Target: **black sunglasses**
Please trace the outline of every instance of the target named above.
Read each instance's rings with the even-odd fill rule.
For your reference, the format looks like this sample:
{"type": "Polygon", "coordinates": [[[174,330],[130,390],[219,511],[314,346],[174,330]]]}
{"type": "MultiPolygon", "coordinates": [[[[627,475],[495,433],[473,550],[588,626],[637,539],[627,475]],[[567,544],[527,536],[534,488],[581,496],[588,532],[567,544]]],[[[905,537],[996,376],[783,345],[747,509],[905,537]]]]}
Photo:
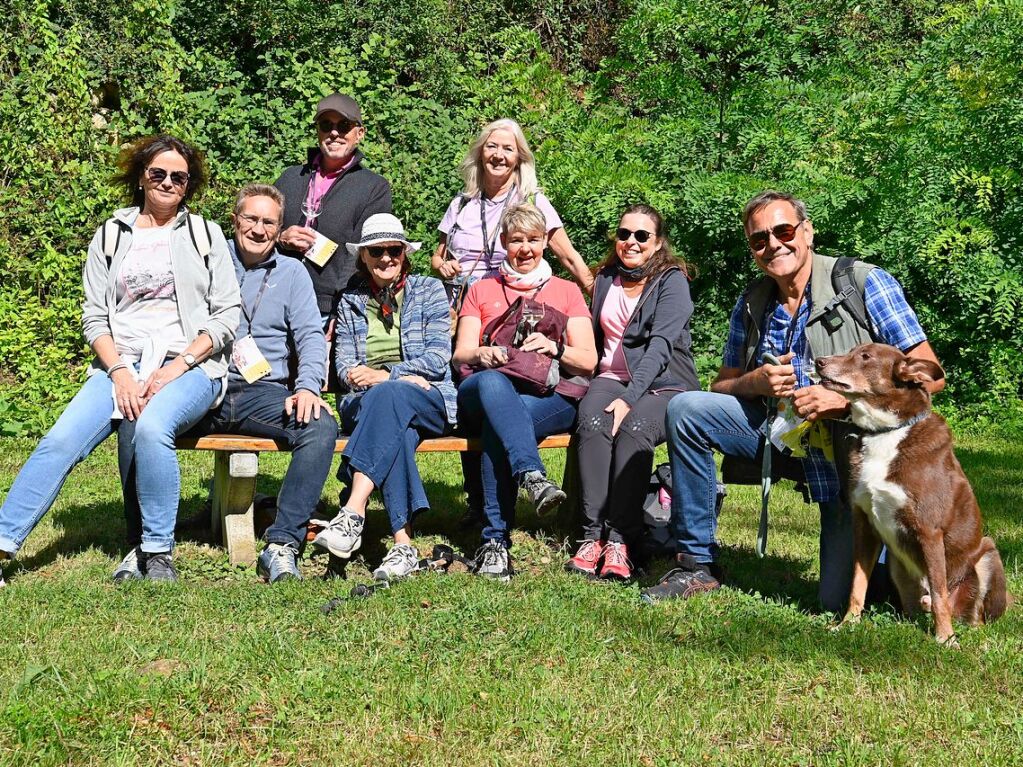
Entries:
{"type": "Polygon", "coordinates": [[[169,175],[172,185],[179,187],[185,187],[190,179],[190,174],[182,171],[173,171],[168,173],[167,170],[157,167],[150,167],[146,169],[146,173],[151,182],[155,184],[161,184],[169,175]]]}
{"type": "Polygon", "coordinates": [[[780,242],[786,244],[791,242],[795,239],[797,230],[805,222],[801,221],[795,225],[787,223],[779,224],[768,230],[762,230],[751,233],[747,237],[748,242],[751,249],[756,252],[764,249],[767,245],[772,234],[780,242]]]}
{"type": "Polygon", "coordinates": [[[374,259],[380,258],[385,255],[387,255],[394,259],[398,258],[405,252],[405,245],[371,245],[365,247],[367,254],[374,259]]]}
{"type": "Polygon", "coordinates": [[[327,119],[322,119],[317,122],[317,127],[321,133],[328,134],[335,130],[341,135],[344,135],[360,124],[349,120],[334,121],[327,119]]]}
{"type": "Polygon", "coordinates": [[[626,242],[633,236],[639,244],[645,244],[651,237],[655,236],[654,233],[644,230],[630,230],[621,226],[616,232],[617,241],[626,242]]]}

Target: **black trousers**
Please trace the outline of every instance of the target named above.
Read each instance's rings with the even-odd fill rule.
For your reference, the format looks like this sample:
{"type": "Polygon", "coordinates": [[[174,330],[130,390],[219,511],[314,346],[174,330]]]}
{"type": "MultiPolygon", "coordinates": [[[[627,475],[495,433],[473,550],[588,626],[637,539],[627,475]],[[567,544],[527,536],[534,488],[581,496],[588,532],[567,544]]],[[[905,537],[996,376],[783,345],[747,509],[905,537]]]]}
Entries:
{"type": "Polygon", "coordinates": [[[597,377],[593,380],[579,407],[577,420],[578,450],[584,539],[602,539],[634,545],[638,544],[644,531],[643,508],[651,476],[655,446],[665,440],[665,415],[669,401],[678,391],[644,394],[626,416],[615,436],[610,435],[614,417],[603,409],[625,392],[626,385],[615,380],[597,377]]]}

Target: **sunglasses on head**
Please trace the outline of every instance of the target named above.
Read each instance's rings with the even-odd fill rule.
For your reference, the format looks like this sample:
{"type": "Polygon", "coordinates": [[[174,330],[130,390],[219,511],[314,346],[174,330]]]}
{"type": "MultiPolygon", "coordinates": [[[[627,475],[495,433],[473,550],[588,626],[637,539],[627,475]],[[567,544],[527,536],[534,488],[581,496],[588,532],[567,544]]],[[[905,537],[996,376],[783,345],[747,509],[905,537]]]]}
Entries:
{"type": "Polygon", "coordinates": [[[374,259],[381,258],[384,254],[396,259],[404,253],[405,245],[371,245],[365,247],[367,254],[374,259]]]}
{"type": "Polygon", "coordinates": [[[359,124],[350,120],[333,121],[328,119],[320,119],[317,123],[318,130],[324,134],[328,134],[335,130],[342,135],[346,134],[359,124]]]}
{"type": "Polygon", "coordinates": [[[172,185],[179,187],[185,187],[190,179],[190,175],[186,172],[180,171],[173,171],[168,173],[167,170],[157,167],[150,167],[146,169],[146,173],[151,182],[155,184],[161,184],[169,175],[172,185]]]}
{"type": "Polygon", "coordinates": [[[804,222],[802,221],[795,225],[787,223],[779,224],[767,230],[762,230],[751,233],[747,237],[749,245],[753,251],[760,251],[766,247],[772,234],[779,241],[786,244],[791,242],[795,239],[797,231],[804,222]]]}
{"type": "Polygon", "coordinates": [[[632,236],[640,244],[646,243],[651,237],[655,236],[654,233],[644,230],[631,230],[622,227],[617,229],[616,234],[617,240],[621,242],[627,242],[632,236]]]}

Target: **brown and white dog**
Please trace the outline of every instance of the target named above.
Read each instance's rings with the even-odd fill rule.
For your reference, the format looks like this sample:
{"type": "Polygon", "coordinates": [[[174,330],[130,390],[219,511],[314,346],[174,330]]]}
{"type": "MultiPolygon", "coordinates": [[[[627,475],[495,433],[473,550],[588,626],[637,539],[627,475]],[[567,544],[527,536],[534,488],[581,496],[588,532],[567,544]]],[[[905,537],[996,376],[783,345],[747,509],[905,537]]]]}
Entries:
{"type": "Polygon", "coordinates": [[[992,539],[982,536],[982,519],[974,493],[952,449],[952,435],[943,417],[931,411],[931,395],[923,386],[945,377],[942,368],[931,361],[908,357],[893,346],[866,343],[844,355],[819,358],[815,364],[823,386],[848,398],[855,430],[849,458],[851,467],[848,490],[853,516],[854,542],[854,575],[845,621],[857,620],[863,609],[868,580],[883,543],[889,548],[888,564],[905,611],[910,614],[921,608],[933,613],[937,641],[957,647],[952,617],[973,625],[994,621],[1006,611],[1008,598],[1003,564],[992,539]]]}

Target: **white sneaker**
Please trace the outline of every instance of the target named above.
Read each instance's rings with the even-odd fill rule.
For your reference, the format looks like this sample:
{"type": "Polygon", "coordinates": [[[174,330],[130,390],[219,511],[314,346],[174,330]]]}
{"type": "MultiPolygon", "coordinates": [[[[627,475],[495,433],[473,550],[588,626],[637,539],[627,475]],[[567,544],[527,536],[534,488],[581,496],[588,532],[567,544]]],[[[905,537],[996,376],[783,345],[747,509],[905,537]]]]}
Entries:
{"type": "Polygon", "coordinates": [[[380,566],[374,571],[373,576],[375,580],[389,582],[410,576],[419,569],[419,553],[411,544],[395,544],[386,554],[380,566]]]}
{"type": "Polygon", "coordinates": [[[339,513],[329,523],[314,539],[313,545],[343,559],[349,559],[354,552],[361,547],[361,535],[364,525],[364,518],[350,511],[346,508],[342,508],[339,513]]]}
{"type": "Polygon", "coordinates": [[[114,581],[118,583],[130,580],[141,579],[144,577],[140,567],[139,561],[140,547],[137,546],[132,548],[115,569],[112,576],[114,581]]]}
{"type": "Polygon", "coordinates": [[[492,578],[504,582],[508,582],[514,573],[510,554],[507,548],[499,541],[491,540],[483,544],[477,551],[475,559],[475,570],[476,574],[492,578]]]}

